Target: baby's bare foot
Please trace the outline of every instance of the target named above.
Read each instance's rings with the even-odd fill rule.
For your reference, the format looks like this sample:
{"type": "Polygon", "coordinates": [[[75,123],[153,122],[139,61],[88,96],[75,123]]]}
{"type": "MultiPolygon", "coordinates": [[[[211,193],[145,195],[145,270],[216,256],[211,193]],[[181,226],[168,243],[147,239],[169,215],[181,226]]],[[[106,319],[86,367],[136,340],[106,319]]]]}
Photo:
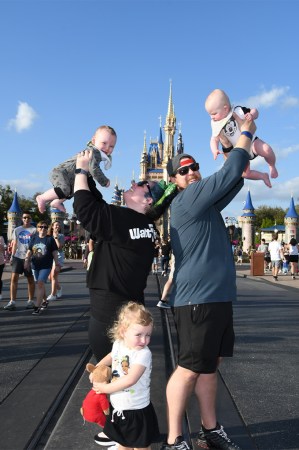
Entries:
{"type": "Polygon", "coordinates": [[[278,172],[275,166],[269,166],[270,170],[270,177],[273,178],[277,178],[278,176],[278,172]]]}
{"type": "Polygon", "coordinates": [[[60,211],[65,213],[66,211],[65,207],[64,206],[62,202],[61,204],[61,200],[57,199],[56,199],[52,201],[51,204],[50,203],[52,209],[58,209],[60,211]]]}
{"type": "Polygon", "coordinates": [[[42,195],[38,195],[36,198],[36,201],[38,205],[38,210],[39,208],[40,213],[44,213],[46,209],[46,202],[43,200],[42,195]]]}
{"type": "Polygon", "coordinates": [[[262,179],[266,185],[270,188],[272,188],[272,185],[270,181],[269,175],[266,173],[264,173],[262,179]]]}

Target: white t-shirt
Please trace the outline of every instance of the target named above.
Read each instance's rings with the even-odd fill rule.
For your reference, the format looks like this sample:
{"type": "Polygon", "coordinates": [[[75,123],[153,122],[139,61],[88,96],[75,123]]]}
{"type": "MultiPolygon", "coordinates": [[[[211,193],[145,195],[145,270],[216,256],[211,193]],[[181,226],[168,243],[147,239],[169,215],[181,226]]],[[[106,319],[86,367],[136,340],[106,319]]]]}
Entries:
{"type": "Polygon", "coordinates": [[[21,259],[25,259],[26,253],[28,249],[28,246],[31,236],[36,232],[36,228],[33,226],[26,228],[22,226],[18,226],[20,227],[15,228],[13,232],[12,239],[13,240],[17,241],[17,248],[14,256],[21,259]]]}
{"type": "Polygon", "coordinates": [[[281,251],[282,247],[280,243],[276,241],[271,241],[269,244],[268,249],[270,253],[271,259],[271,261],[276,261],[281,260],[281,251]]]}
{"type": "Polygon", "coordinates": [[[115,341],[112,348],[112,383],[114,378],[126,376],[128,367],[129,368],[135,364],[142,365],[146,367],[145,371],[138,381],[132,386],[127,389],[110,394],[110,401],[114,409],[119,411],[131,409],[142,409],[149,405],[150,401],[150,378],[152,366],[152,354],[148,347],[138,350],[130,349],[125,346],[122,341],[115,341]]]}

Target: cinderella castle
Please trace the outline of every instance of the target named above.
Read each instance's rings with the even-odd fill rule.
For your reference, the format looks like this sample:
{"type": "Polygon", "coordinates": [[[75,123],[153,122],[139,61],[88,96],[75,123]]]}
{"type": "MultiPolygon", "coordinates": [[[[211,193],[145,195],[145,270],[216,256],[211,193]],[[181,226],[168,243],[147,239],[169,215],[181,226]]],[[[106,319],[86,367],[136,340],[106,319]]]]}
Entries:
{"type": "MultiPolygon", "coordinates": [[[[175,144],[176,124],[176,119],[172,95],[172,84],[170,81],[170,88],[167,113],[164,126],[162,128],[162,119],[160,116],[160,125],[157,139],[150,139],[149,145],[147,142],[146,133],[144,134],[143,147],[141,152],[139,180],[159,181],[164,180],[168,183],[168,176],[166,168],[168,161],[176,154],[184,153],[184,145],[180,126],[177,139],[175,144]]],[[[233,218],[226,219],[234,219],[234,224],[230,223],[226,220],[229,232],[233,228],[238,230],[242,240],[242,246],[245,251],[253,247],[255,240],[255,215],[250,192],[249,190],[244,204],[243,213],[237,219],[233,218]]],[[[265,238],[267,243],[271,241],[272,232],[278,232],[280,241],[288,242],[293,236],[299,241],[299,218],[295,208],[293,197],[291,197],[289,208],[284,219],[284,225],[276,225],[268,229],[262,229],[260,238],[265,238]]],[[[21,224],[21,216],[22,212],[18,203],[17,193],[16,192],[11,207],[8,212],[8,229],[7,236],[10,241],[13,229],[21,224]]],[[[169,235],[169,213],[166,213],[157,224],[158,229],[162,238],[169,235]]],[[[111,203],[117,205],[123,205],[123,191],[116,183],[111,203]]],[[[65,218],[63,213],[57,210],[51,210],[51,221],[58,220],[63,224],[65,218]]]]}

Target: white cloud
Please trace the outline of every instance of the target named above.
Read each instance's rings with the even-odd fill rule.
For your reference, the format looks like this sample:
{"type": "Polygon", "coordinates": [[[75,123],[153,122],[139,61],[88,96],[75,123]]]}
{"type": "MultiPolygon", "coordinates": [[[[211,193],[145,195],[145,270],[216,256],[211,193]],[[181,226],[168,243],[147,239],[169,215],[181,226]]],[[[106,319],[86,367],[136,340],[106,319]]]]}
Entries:
{"type": "Polygon", "coordinates": [[[10,120],[8,124],[8,128],[13,128],[19,133],[32,127],[34,121],[37,117],[37,113],[35,111],[28,103],[24,102],[19,102],[17,113],[15,118],[10,120]]]}
{"type": "Polygon", "coordinates": [[[257,107],[255,108],[261,107],[261,106],[266,108],[272,106],[277,103],[280,98],[284,96],[285,96],[289,89],[289,87],[282,87],[278,88],[274,87],[269,91],[264,91],[261,93],[255,96],[249,97],[246,101],[245,105],[246,104],[250,107],[257,107]]]}
{"type": "Polygon", "coordinates": [[[299,99],[295,97],[289,96],[282,100],[282,104],[281,102],[283,108],[288,108],[296,106],[299,104],[299,99]]]}
{"type": "Polygon", "coordinates": [[[257,108],[261,107],[268,108],[275,105],[278,105],[283,108],[287,108],[296,107],[299,103],[299,99],[296,97],[287,94],[290,89],[290,86],[285,86],[281,87],[274,87],[267,91],[265,89],[259,94],[250,97],[236,104],[246,105],[252,108],[257,108]]]}

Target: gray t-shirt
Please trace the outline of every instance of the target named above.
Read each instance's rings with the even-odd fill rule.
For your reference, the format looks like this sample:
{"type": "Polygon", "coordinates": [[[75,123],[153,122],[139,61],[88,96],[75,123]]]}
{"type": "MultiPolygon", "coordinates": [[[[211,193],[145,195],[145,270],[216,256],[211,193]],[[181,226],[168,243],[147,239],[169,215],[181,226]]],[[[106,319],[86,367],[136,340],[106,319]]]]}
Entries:
{"type": "Polygon", "coordinates": [[[36,228],[33,226],[26,228],[22,226],[18,226],[20,227],[15,228],[13,232],[12,239],[16,241],[17,243],[17,248],[14,256],[19,258],[21,259],[25,259],[26,253],[28,249],[28,245],[31,237],[36,231],[36,228]]]}

